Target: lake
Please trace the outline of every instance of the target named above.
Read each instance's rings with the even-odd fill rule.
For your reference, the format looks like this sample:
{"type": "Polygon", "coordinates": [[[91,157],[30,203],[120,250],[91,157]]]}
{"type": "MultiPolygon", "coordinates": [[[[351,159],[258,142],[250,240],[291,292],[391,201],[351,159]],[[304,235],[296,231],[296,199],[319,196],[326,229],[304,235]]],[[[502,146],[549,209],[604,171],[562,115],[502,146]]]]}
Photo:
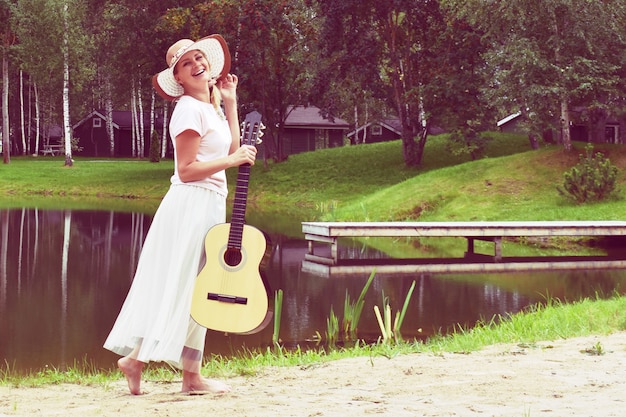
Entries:
{"type": "MultiPolygon", "coordinates": [[[[21,372],[49,367],[62,368],[85,362],[104,369],[113,368],[118,357],[102,347],[127,293],[151,218],[150,214],[107,211],[51,210],[25,209],[0,209],[0,358],[10,369],[21,372]]],[[[433,334],[446,333],[458,326],[471,327],[478,321],[517,312],[548,297],[571,301],[600,294],[610,295],[623,289],[626,278],[625,271],[579,271],[564,272],[537,272],[502,274],[445,275],[413,274],[376,276],[368,292],[357,336],[367,341],[374,341],[381,335],[372,309],[376,305],[383,308],[383,299],[387,299],[394,313],[401,309],[411,285],[416,282],[402,330],[404,338],[425,338],[433,334]]],[[[324,338],[331,307],[341,321],[346,293],[355,301],[369,276],[337,277],[330,279],[302,271],[301,264],[308,246],[300,230],[300,222],[308,219],[291,218],[271,213],[255,213],[247,222],[267,232],[273,249],[265,272],[272,290],[282,289],[284,295],[280,339],[285,347],[314,347],[319,334],[324,338]]],[[[232,355],[245,349],[263,348],[271,345],[273,329],[271,325],[259,333],[252,335],[227,335],[209,330],[206,342],[206,353],[232,355]]],[[[341,244],[342,257],[382,257],[387,256],[362,242],[346,241],[341,244]]],[[[415,251],[428,250],[415,244],[415,251]]]]}

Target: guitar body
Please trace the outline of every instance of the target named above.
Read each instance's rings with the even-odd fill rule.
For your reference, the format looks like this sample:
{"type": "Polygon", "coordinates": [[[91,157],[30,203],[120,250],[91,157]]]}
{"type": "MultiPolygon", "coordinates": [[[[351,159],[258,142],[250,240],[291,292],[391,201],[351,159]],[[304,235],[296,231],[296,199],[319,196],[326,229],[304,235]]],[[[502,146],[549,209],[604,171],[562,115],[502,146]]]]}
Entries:
{"type": "Polygon", "coordinates": [[[259,270],[262,260],[266,253],[267,243],[265,236],[260,230],[248,225],[244,225],[242,238],[241,261],[234,265],[229,265],[229,257],[227,245],[230,223],[216,225],[210,229],[205,238],[205,247],[207,260],[218,260],[206,263],[197,278],[192,298],[191,315],[195,321],[206,328],[229,333],[241,333],[246,334],[255,333],[265,327],[267,319],[271,318],[271,313],[268,313],[268,297],[266,287],[259,270]],[[208,294],[213,294],[213,300],[208,294]]]}

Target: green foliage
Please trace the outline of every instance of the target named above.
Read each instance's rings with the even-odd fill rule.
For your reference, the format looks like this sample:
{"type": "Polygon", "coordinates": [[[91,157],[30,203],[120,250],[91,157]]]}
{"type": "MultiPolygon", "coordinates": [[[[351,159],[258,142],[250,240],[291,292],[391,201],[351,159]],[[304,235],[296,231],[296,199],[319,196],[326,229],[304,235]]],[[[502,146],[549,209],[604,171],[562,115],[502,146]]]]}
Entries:
{"type": "Polygon", "coordinates": [[[338,339],[339,331],[339,322],[338,318],[334,312],[332,305],[329,316],[327,319],[327,323],[326,338],[327,342],[330,347],[334,347],[338,339]]]}
{"type": "Polygon", "coordinates": [[[280,340],[279,336],[282,313],[283,292],[281,288],[275,292],[274,315],[274,329],[272,339],[273,345],[278,348],[280,340]]]}
{"type": "Polygon", "coordinates": [[[71,148],[72,152],[81,152],[83,149],[83,147],[79,146],[79,139],[77,138],[72,137],[71,140],[71,148]]]}
{"type": "Polygon", "coordinates": [[[412,294],[415,288],[416,283],[414,280],[405,299],[402,310],[397,312],[392,325],[392,316],[391,307],[389,303],[389,298],[383,295],[383,315],[381,315],[378,305],[374,306],[374,311],[381,331],[383,343],[389,343],[393,341],[396,343],[402,343],[403,341],[400,329],[401,329],[412,294]]]}
{"type": "Polygon", "coordinates": [[[484,154],[489,140],[489,136],[477,133],[477,132],[469,128],[458,127],[460,128],[456,129],[449,135],[447,147],[450,153],[457,156],[469,155],[473,161],[481,158],[484,154]]]}
{"type": "Polygon", "coordinates": [[[579,163],[568,171],[564,173],[564,182],[562,187],[558,185],[557,190],[561,195],[571,199],[580,204],[591,202],[596,202],[604,200],[612,196],[616,191],[618,172],[617,167],[613,165],[609,159],[599,152],[593,154],[593,145],[588,144],[585,149],[585,156],[581,155],[579,163]]]}
{"type": "Polygon", "coordinates": [[[356,334],[361,314],[363,309],[365,296],[375,276],[376,272],[374,269],[370,275],[357,300],[353,304],[351,301],[350,296],[347,290],[344,305],[344,317],[342,323],[345,337],[352,340],[356,338],[356,334]]]}
{"type": "MultiPolygon", "coordinates": [[[[424,342],[413,342],[368,344],[358,343],[350,349],[306,349],[300,348],[276,351],[270,348],[263,351],[256,350],[240,352],[233,356],[212,355],[203,367],[203,376],[232,377],[238,375],[256,375],[263,366],[308,366],[344,358],[379,356],[389,358],[402,354],[425,352],[467,352],[479,350],[489,345],[501,343],[514,343],[531,348],[545,341],[592,335],[604,335],[626,330],[626,297],[615,296],[608,299],[585,299],[571,304],[549,301],[544,305],[538,305],[525,311],[511,315],[495,317],[491,320],[479,324],[470,330],[460,328],[452,334],[435,336],[424,342]]],[[[18,387],[37,387],[49,384],[63,383],[106,386],[123,378],[121,371],[99,370],[89,364],[75,363],[73,367],[63,370],[48,369],[21,375],[11,365],[0,366],[0,385],[18,387]]],[[[151,381],[171,382],[180,379],[178,371],[168,366],[148,366],[144,373],[144,379],[151,381]]],[[[585,353],[598,355],[607,351],[599,341],[585,353]]]]}
{"type": "Polygon", "coordinates": [[[160,154],[161,142],[158,134],[156,130],[152,130],[149,153],[149,161],[155,163],[160,162],[160,154]]]}

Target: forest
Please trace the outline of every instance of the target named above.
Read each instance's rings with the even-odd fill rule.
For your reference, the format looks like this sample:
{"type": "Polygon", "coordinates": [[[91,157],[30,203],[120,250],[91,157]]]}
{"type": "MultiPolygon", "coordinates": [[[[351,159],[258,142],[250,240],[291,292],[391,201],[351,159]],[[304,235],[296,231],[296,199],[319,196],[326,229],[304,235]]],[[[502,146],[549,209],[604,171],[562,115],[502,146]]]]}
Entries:
{"type": "Polygon", "coordinates": [[[449,133],[452,152],[479,156],[485,142],[482,132],[493,130],[497,120],[514,113],[523,116],[521,127],[535,148],[542,141],[555,141],[569,151],[572,147],[569,127],[574,123],[587,125],[590,141],[605,142],[605,125],[610,118],[620,125],[616,142],[626,144],[626,2],[575,0],[167,0],[0,0],[0,47],[2,63],[2,150],[4,163],[9,164],[11,155],[36,155],[54,126],[61,127],[66,165],[72,165],[72,150],[81,145],[72,139],[72,126],[96,109],[106,116],[112,156],[114,152],[112,113],[116,110],[127,110],[133,114],[133,155],[146,158],[145,134],[167,141],[167,133],[157,130],[155,119],[166,121],[172,106],[154,94],[150,77],[165,67],[165,50],[177,40],[219,33],[227,40],[232,58],[232,72],[240,76],[239,99],[240,115],[255,109],[263,115],[266,128],[264,142],[266,153],[274,162],[286,159],[279,140],[290,108],[299,105],[316,105],[327,118],[339,117],[358,127],[383,117],[396,116],[401,124],[403,159],[407,166],[420,166],[430,126],[442,126],[449,133]]]}

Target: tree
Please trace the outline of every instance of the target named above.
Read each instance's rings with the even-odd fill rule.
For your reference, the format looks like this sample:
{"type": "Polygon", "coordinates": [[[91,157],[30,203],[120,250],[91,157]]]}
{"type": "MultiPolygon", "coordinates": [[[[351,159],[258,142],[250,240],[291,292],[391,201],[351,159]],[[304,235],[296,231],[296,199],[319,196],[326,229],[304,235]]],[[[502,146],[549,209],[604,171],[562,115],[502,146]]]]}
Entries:
{"type": "Polygon", "coordinates": [[[311,93],[311,100],[319,105],[326,116],[340,116],[357,126],[367,124],[371,118],[375,119],[387,116],[386,105],[388,95],[383,83],[379,64],[382,52],[382,45],[375,27],[370,22],[372,17],[368,8],[359,7],[361,1],[318,1],[319,12],[322,17],[321,21],[318,40],[320,51],[319,61],[315,65],[316,70],[314,87],[311,93]]]}
{"type": "Polygon", "coordinates": [[[160,30],[170,38],[174,36],[196,38],[213,33],[221,33],[228,42],[233,61],[231,70],[239,76],[242,87],[239,91],[239,102],[243,111],[258,110],[263,116],[267,129],[263,139],[266,155],[278,161],[285,159],[281,138],[290,105],[307,104],[309,84],[315,62],[315,34],[313,22],[315,17],[303,1],[271,0],[225,0],[218,2],[206,2],[197,4],[192,8],[169,9],[161,21],[160,30]]]}
{"type": "Polygon", "coordinates": [[[79,94],[84,84],[93,74],[93,68],[89,38],[83,29],[84,11],[83,3],[77,0],[17,0],[17,4],[14,22],[19,41],[17,47],[19,59],[24,69],[41,89],[45,98],[49,112],[62,115],[65,147],[65,165],[72,165],[71,120],[70,93],[79,94]],[[57,109],[57,103],[62,103],[61,109],[57,109]]]}
{"type": "MultiPolygon", "coordinates": [[[[166,17],[168,12],[175,15],[177,11],[188,9],[196,1],[190,0],[163,0],[156,2],[146,2],[142,0],[111,0],[104,3],[93,0],[91,7],[94,11],[93,16],[101,16],[101,19],[93,19],[89,22],[97,34],[96,41],[98,46],[97,67],[100,75],[93,89],[99,93],[98,100],[106,110],[108,131],[110,139],[110,154],[114,154],[112,119],[112,108],[126,107],[131,109],[134,118],[132,148],[136,157],[145,157],[145,147],[142,142],[145,136],[144,113],[145,104],[142,97],[152,97],[151,76],[162,70],[165,64],[165,52],[169,46],[179,38],[190,37],[189,19],[183,19],[175,30],[169,31],[162,28],[172,29],[175,25],[168,25],[166,17]]],[[[157,109],[150,103],[150,121],[155,120],[157,109]]],[[[153,134],[154,124],[150,123],[150,138],[153,134]]]]}
{"type": "MultiPolygon", "coordinates": [[[[508,0],[442,0],[457,16],[466,18],[475,25],[485,31],[490,41],[491,51],[487,58],[492,71],[492,82],[485,91],[492,100],[502,106],[528,115],[528,134],[539,136],[558,119],[561,129],[561,141],[566,150],[572,149],[569,127],[572,107],[602,105],[615,94],[619,85],[618,69],[625,67],[623,54],[615,52],[624,50],[626,4],[622,2],[576,0],[508,0]]],[[[624,96],[623,89],[617,95],[624,96]]]]}
{"type": "MultiPolygon", "coordinates": [[[[441,122],[447,129],[458,130],[465,139],[462,148],[474,155],[479,139],[477,132],[484,125],[486,109],[478,91],[482,77],[482,35],[465,22],[448,16],[436,0],[399,0],[382,2],[375,0],[317,0],[324,18],[320,36],[326,65],[321,79],[330,79],[329,86],[349,85],[371,93],[371,97],[386,97],[402,123],[402,142],[404,161],[407,166],[420,166],[430,126],[441,122]]],[[[331,93],[325,93],[325,103],[332,108],[336,97],[341,97],[333,87],[331,93]]]]}
{"type": "Polygon", "coordinates": [[[15,35],[10,23],[10,19],[12,15],[13,5],[9,0],[0,0],[0,21],[4,22],[4,26],[0,32],[0,48],[2,52],[2,83],[3,87],[2,92],[2,141],[3,163],[7,164],[10,163],[10,135],[9,112],[9,53],[11,45],[15,42],[15,35]]]}

